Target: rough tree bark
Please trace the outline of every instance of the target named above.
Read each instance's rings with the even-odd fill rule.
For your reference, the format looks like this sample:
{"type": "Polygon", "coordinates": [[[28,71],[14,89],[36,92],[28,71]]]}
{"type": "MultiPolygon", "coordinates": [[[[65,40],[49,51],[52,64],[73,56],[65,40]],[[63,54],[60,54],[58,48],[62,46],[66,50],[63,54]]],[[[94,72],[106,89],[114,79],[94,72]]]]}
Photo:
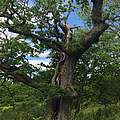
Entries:
{"type": "Polygon", "coordinates": [[[64,89],[65,90],[69,91],[71,92],[71,96],[66,96],[53,98],[50,103],[50,107],[52,114],[52,119],[55,120],[66,120],[68,119],[68,115],[70,108],[70,106],[74,97],[76,96],[76,92],[74,90],[72,85],[74,76],[74,70],[76,63],[76,57],[72,55],[68,55],[64,54],[64,55],[61,59],[63,60],[61,61],[62,60],[59,61],[55,70],[55,74],[52,80],[52,84],[57,85],[64,89]]]}

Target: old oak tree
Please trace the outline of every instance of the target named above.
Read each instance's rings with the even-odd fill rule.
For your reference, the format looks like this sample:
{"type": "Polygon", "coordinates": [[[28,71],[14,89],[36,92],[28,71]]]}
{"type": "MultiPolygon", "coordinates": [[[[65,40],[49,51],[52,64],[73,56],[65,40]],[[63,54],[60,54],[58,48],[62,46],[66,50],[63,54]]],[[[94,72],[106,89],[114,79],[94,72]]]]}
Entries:
{"type": "MultiPolygon", "coordinates": [[[[104,10],[109,8],[104,0],[89,0],[91,1],[83,0],[78,0],[74,1],[66,0],[37,0],[33,1],[25,0],[0,0],[0,16],[1,20],[0,24],[1,30],[1,34],[5,37],[1,37],[0,40],[1,44],[7,43],[6,46],[8,46],[8,52],[13,51],[9,54],[6,54],[7,57],[5,57],[5,54],[0,56],[0,69],[1,75],[7,78],[15,80],[13,81],[18,81],[30,86],[34,88],[39,90],[40,86],[34,83],[33,76],[32,76],[26,72],[20,72],[25,68],[29,66],[29,64],[26,60],[26,55],[27,57],[30,53],[33,57],[35,53],[39,54],[45,50],[49,50],[57,53],[59,57],[55,68],[53,77],[51,80],[51,87],[56,86],[62,89],[65,93],[61,95],[55,95],[50,98],[48,107],[49,105],[50,116],[52,120],[64,120],[69,119],[68,114],[69,114],[72,102],[78,97],[78,94],[74,88],[74,72],[76,64],[81,57],[92,45],[97,43],[101,35],[109,28],[111,24],[111,20],[115,21],[114,20],[118,18],[117,13],[110,13],[104,10]],[[68,18],[71,17],[71,12],[77,12],[82,13],[82,17],[85,18],[89,13],[89,18],[86,24],[90,23],[87,28],[88,28],[82,35],[79,26],[75,26],[71,27],[68,22],[68,18]],[[74,35],[76,30],[80,31],[79,34],[80,38],[76,40],[74,35]],[[6,31],[8,31],[16,34],[11,37],[7,36],[6,31]],[[16,44],[11,44],[10,41],[14,42],[16,40],[19,42],[16,44]],[[29,43],[25,42],[29,40],[29,43]],[[113,15],[111,18],[111,14],[113,15]]],[[[5,48],[1,48],[4,53],[5,48]]]]}

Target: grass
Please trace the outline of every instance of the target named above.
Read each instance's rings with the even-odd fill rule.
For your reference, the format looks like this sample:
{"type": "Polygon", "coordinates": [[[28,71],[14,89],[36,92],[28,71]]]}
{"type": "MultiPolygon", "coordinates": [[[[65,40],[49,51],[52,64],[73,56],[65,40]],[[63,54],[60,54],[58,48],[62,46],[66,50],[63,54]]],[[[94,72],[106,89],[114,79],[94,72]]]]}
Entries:
{"type": "MultiPolygon", "coordinates": [[[[116,104],[113,104],[105,107],[105,106],[97,104],[93,104],[86,107],[81,108],[81,110],[77,115],[73,117],[72,115],[71,120],[120,120],[120,103],[116,104]]],[[[37,110],[33,109],[33,113],[26,110],[27,111],[17,110],[17,111],[12,109],[12,107],[8,105],[9,106],[0,106],[0,120],[42,120],[39,115],[40,109],[37,109],[37,106],[36,109],[37,110]],[[36,112],[36,114],[39,114],[37,115],[35,116],[35,112],[36,112]]]]}

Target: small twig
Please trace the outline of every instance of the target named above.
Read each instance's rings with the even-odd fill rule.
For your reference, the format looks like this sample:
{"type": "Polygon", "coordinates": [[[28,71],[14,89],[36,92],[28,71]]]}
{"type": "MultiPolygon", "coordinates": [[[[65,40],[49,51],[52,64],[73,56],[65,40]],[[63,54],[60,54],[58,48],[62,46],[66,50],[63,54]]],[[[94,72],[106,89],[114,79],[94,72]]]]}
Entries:
{"type": "Polygon", "coordinates": [[[119,18],[120,20],[120,16],[118,14],[117,16],[109,18],[108,20],[114,20],[119,18]]]}
{"type": "Polygon", "coordinates": [[[40,64],[40,65],[47,68],[52,68],[48,65],[45,65],[42,61],[40,64]]]}
{"type": "Polygon", "coordinates": [[[75,27],[71,27],[70,30],[76,29],[77,27],[77,29],[81,27],[82,26],[73,26],[75,27]]]}

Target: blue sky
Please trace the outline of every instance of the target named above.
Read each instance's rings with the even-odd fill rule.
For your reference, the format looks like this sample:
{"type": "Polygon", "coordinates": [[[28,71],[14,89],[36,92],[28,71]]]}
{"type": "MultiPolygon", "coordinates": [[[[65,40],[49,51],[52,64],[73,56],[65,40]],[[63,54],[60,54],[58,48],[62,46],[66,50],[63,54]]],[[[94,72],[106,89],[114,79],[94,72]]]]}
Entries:
{"type": "Polygon", "coordinates": [[[77,10],[76,9],[73,13],[72,11],[68,19],[68,23],[72,26],[75,26],[73,25],[78,26],[80,25],[82,28],[84,26],[83,22],[77,14],[77,10]]]}

